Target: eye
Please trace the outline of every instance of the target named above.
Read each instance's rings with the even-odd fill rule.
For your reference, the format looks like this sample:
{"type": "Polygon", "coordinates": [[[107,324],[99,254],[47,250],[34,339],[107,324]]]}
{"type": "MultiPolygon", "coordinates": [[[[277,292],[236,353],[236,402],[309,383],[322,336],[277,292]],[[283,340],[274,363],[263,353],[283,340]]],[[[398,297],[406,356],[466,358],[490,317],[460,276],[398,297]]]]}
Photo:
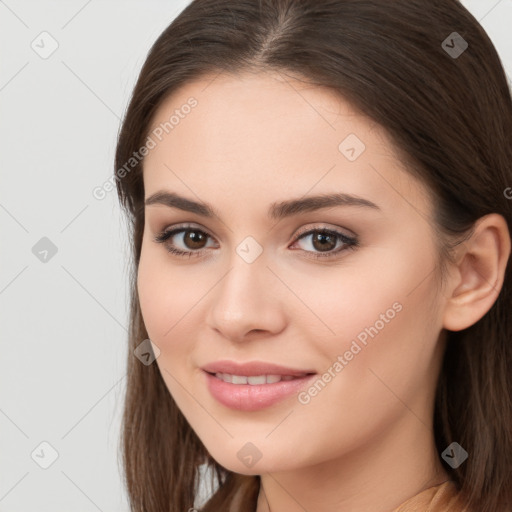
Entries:
{"type": "Polygon", "coordinates": [[[313,254],[307,257],[322,258],[336,257],[341,252],[348,250],[353,250],[359,245],[358,238],[350,236],[336,230],[324,228],[314,228],[300,235],[294,245],[303,240],[310,238],[309,242],[305,244],[309,249],[304,250],[308,253],[313,254]]]}
{"type": "Polygon", "coordinates": [[[154,241],[158,243],[163,243],[169,252],[178,256],[186,256],[190,257],[199,255],[204,250],[205,244],[210,235],[200,229],[188,226],[185,226],[162,232],[154,238],[154,241]],[[177,248],[173,239],[182,240],[179,242],[183,248],[177,248]]]}
{"type": "MultiPolygon", "coordinates": [[[[358,238],[346,235],[339,231],[323,227],[309,230],[299,235],[292,246],[311,237],[310,241],[304,245],[310,248],[302,249],[307,253],[311,253],[311,258],[324,258],[329,257],[334,258],[337,254],[346,250],[353,250],[359,245],[358,238]]],[[[192,226],[182,226],[169,230],[165,230],[159,234],[154,239],[155,242],[164,244],[167,251],[177,256],[195,257],[201,255],[207,247],[208,239],[212,238],[209,234],[202,230],[192,226]]]]}

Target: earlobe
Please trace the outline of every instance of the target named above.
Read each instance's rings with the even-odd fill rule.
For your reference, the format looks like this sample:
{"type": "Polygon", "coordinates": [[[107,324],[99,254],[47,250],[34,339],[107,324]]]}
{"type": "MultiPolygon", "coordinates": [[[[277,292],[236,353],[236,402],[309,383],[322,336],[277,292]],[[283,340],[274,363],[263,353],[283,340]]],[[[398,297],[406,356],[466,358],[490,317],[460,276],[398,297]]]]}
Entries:
{"type": "Polygon", "coordinates": [[[444,328],[451,331],[458,331],[470,327],[483,317],[491,308],[497,299],[503,285],[505,272],[511,249],[511,240],[507,224],[503,216],[493,213],[480,218],[476,223],[474,232],[470,239],[461,244],[461,253],[455,274],[456,277],[450,285],[450,293],[446,303],[443,324],[444,328]]]}

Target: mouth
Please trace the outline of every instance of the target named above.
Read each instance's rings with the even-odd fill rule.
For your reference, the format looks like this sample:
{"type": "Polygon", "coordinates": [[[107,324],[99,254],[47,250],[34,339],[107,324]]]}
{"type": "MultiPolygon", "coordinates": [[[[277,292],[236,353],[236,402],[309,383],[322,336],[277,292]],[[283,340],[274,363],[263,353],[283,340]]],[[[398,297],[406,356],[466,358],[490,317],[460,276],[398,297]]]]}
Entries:
{"type": "Polygon", "coordinates": [[[312,373],[305,373],[297,375],[284,375],[274,374],[252,375],[248,376],[244,375],[237,375],[226,373],[220,373],[206,372],[211,375],[227,383],[238,385],[243,385],[247,384],[253,386],[257,385],[274,384],[283,381],[289,381],[304,378],[312,373]]]}
{"type": "Polygon", "coordinates": [[[308,386],[317,375],[316,372],[294,370],[273,365],[265,365],[257,363],[245,364],[245,371],[233,370],[234,363],[216,363],[216,368],[211,369],[202,368],[208,390],[214,399],[225,407],[241,411],[257,411],[278,404],[295,395],[308,386]],[[271,373],[267,373],[261,368],[264,366],[267,370],[272,366],[271,373]],[[217,371],[229,367],[232,371],[217,371]]]}
{"type": "Polygon", "coordinates": [[[215,375],[225,375],[233,377],[242,379],[252,377],[265,378],[270,377],[271,381],[277,377],[289,379],[289,377],[302,377],[309,374],[316,373],[313,369],[297,369],[276,364],[258,361],[253,361],[241,363],[229,360],[221,360],[204,365],[201,369],[208,373],[215,375]]]}

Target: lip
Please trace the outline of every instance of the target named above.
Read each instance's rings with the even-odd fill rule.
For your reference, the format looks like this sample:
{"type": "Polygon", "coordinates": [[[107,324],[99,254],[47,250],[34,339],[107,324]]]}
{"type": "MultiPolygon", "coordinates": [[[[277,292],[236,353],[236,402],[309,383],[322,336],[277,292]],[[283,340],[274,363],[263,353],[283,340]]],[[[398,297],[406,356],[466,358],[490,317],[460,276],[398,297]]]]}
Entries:
{"type": "Polygon", "coordinates": [[[300,390],[307,386],[317,374],[310,370],[300,370],[263,362],[236,363],[232,361],[219,361],[202,367],[208,389],[214,398],[223,405],[229,408],[244,411],[257,411],[271,406],[297,394],[300,390]],[[289,375],[297,377],[296,379],[268,384],[257,385],[245,384],[234,384],[225,382],[214,375],[216,373],[227,373],[235,375],[253,376],[262,375],[289,375]]]}

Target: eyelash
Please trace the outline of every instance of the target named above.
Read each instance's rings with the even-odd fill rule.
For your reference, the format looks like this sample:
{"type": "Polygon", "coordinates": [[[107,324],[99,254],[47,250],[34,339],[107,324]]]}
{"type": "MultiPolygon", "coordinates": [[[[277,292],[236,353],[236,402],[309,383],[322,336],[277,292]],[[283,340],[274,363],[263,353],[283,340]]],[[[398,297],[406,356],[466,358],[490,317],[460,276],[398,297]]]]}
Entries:
{"type": "MultiPolygon", "coordinates": [[[[295,239],[294,243],[314,233],[319,233],[334,236],[343,242],[345,246],[334,251],[328,252],[314,252],[312,256],[307,256],[314,259],[327,258],[335,258],[337,254],[349,250],[353,250],[360,245],[357,237],[350,237],[336,230],[324,228],[314,228],[302,233],[295,239]]],[[[184,251],[176,248],[166,243],[170,238],[179,233],[190,231],[197,232],[212,238],[208,233],[192,226],[182,226],[169,230],[165,230],[158,234],[154,239],[155,242],[164,244],[168,252],[179,257],[198,257],[205,249],[189,251],[184,251]]],[[[309,254],[313,251],[303,251],[309,254]]]]}

